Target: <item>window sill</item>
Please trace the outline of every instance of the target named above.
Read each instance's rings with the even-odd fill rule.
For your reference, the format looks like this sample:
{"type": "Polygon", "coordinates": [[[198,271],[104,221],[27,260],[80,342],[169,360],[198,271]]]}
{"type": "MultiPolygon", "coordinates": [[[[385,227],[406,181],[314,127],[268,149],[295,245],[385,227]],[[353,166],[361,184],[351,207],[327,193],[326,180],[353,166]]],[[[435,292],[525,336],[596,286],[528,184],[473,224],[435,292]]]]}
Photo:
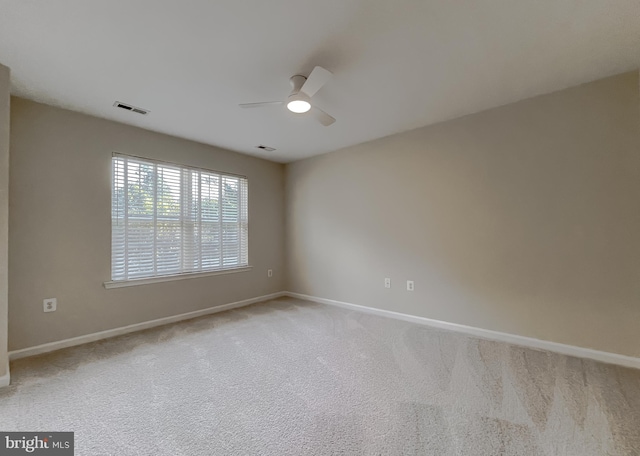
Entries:
{"type": "Polygon", "coordinates": [[[172,275],[135,279],[119,281],[112,281],[104,282],[103,284],[106,289],[118,288],[142,285],[164,282],[191,279],[212,276],[236,273],[252,271],[252,266],[247,266],[238,268],[195,273],[188,273],[172,275]]]}

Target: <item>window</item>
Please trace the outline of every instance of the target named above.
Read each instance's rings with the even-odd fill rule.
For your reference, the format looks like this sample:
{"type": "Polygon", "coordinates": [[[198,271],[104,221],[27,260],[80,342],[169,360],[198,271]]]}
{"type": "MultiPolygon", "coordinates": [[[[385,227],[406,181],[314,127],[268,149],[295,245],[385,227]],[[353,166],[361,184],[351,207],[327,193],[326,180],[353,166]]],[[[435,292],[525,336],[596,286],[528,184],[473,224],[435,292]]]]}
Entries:
{"type": "Polygon", "coordinates": [[[248,185],[247,178],[118,154],[114,154],[112,160],[112,280],[117,281],[240,268],[248,266],[248,185]]]}

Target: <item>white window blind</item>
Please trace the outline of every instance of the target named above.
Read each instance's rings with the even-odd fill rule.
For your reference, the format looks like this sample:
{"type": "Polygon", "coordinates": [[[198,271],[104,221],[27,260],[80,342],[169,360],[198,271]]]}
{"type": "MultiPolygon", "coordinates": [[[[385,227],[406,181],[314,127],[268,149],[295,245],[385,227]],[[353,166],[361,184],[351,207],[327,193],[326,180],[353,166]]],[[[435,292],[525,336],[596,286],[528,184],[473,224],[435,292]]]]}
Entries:
{"type": "Polygon", "coordinates": [[[116,281],[238,268],[248,266],[248,184],[246,178],[199,169],[153,161],[114,153],[112,160],[112,280],[116,281]]]}

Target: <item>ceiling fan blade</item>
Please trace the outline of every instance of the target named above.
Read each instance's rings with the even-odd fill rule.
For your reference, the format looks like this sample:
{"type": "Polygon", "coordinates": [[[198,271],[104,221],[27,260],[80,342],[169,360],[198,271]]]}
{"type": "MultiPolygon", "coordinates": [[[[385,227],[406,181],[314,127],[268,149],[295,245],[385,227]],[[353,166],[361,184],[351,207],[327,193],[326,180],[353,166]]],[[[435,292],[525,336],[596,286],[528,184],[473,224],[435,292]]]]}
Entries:
{"type": "Polygon", "coordinates": [[[300,91],[307,95],[311,97],[332,77],[332,73],[329,71],[319,66],[316,66],[311,73],[301,88],[300,91]]]}
{"type": "Polygon", "coordinates": [[[336,120],[336,119],[319,108],[315,107],[311,107],[311,111],[314,116],[321,124],[325,126],[329,126],[333,124],[336,120]]]}
{"type": "Polygon", "coordinates": [[[240,104],[238,105],[242,108],[257,108],[262,107],[280,105],[284,103],[281,101],[273,101],[271,102],[266,102],[250,103],[240,104]]]}

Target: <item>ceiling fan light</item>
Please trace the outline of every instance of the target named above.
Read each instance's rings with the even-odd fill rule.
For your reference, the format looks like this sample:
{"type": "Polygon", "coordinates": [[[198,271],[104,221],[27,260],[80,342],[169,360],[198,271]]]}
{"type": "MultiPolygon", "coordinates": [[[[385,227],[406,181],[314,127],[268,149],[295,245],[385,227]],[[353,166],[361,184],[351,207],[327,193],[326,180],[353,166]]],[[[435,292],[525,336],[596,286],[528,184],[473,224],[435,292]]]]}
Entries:
{"type": "Polygon", "coordinates": [[[291,112],[298,113],[305,113],[309,111],[311,107],[310,103],[308,101],[301,99],[294,99],[287,102],[287,107],[291,112]]]}

